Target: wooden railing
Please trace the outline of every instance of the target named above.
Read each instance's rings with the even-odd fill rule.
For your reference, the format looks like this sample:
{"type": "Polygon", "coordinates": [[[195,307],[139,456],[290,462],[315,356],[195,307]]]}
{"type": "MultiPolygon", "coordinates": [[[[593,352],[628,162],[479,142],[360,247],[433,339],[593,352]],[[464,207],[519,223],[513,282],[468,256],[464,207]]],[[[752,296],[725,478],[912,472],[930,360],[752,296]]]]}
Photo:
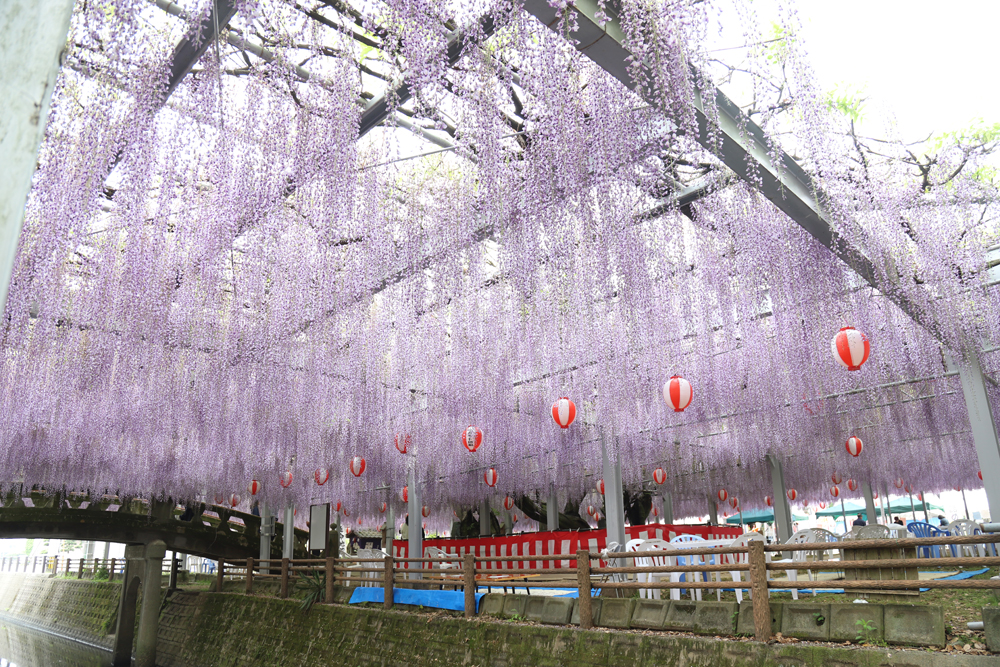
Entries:
{"type": "MultiPolygon", "coordinates": [[[[431,558],[346,558],[221,561],[217,573],[217,591],[221,591],[225,577],[245,579],[245,593],[252,593],[255,580],[279,580],[279,597],[288,597],[291,580],[296,573],[324,573],[326,601],[332,601],[336,584],[380,583],[384,590],[384,608],[392,609],[394,587],[435,585],[461,587],[465,594],[465,617],[476,614],[475,593],[479,586],[507,584],[519,588],[559,588],[559,582],[512,581],[520,575],[554,574],[552,570],[530,567],[512,567],[502,570],[484,570],[483,563],[502,561],[516,563],[570,560],[576,566],[559,571],[576,580],[581,628],[593,627],[591,589],[741,589],[751,591],[756,638],[764,642],[772,636],[769,605],[755,603],[768,600],[770,589],[797,589],[816,588],[818,581],[768,580],[768,571],[837,570],[852,571],[910,569],[922,563],[946,566],[1000,566],[1000,556],[979,556],[926,559],[904,558],[860,560],[792,560],[769,562],[767,555],[775,553],[842,551],[892,550],[936,546],[995,544],[1000,541],[1000,534],[981,535],[922,538],[854,540],[815,543],[766,545],[761,541],[752,541],[745,547],[710,547],[596,554],[582,549],[575,554],[481,557],[470,554],[431,558]],[[610,575],[729,572],[747,572],[747,581],[604,581],[610,575]],[[633,561],[638,558],[673,556],[724,556],[737,555],[736,562],[708,564],[645,566],[591,566],[593,560],[633,561]],[[430,564],[429,568],[405,569],[407,563],[430,564]],[[361,579],[355,575],[381,574],[381,581],[374,578],[361,579]],[[444,563],[461,563],[461,567],[435,568],[444,563]],[[490,577],[503,574],[502,584],[490,577]],[[376,563],[381,567],[364,567],[376,563]]],[[[837,588],[850,590],[979,589],[1000,589],[1000,580],[861,579],[836,581],[837,588]]]]}

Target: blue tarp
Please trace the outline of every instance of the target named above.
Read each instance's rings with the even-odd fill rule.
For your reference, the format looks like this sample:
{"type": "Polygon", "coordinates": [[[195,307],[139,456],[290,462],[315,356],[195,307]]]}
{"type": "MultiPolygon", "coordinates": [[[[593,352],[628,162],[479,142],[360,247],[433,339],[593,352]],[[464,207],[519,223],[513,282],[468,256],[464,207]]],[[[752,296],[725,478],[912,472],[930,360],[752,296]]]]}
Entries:
{"type": "MultiPolygon", "coordinates": [[[[438,591],[395,588],[393,592],[393,603],[461,611],[464,610],[464,592],[458,591],[438,591]]],[[[384,587],[359,587],[354,589],[349,604],[368,602],[384,602],[384,587]]],[[[480,600],[484,594],[476,593],[475,598],[477,614],[480,600]]]]}

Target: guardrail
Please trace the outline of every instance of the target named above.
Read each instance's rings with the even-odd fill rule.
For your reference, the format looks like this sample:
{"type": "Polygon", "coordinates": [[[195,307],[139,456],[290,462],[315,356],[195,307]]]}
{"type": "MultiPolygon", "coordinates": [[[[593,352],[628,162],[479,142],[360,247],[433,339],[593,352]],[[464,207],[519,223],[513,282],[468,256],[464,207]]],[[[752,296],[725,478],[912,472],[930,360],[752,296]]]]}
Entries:
{"type": "MultiPolygon", "coordinates": [[[[757,640],[766,641],[772,636],[769,604],[756,604],[769,599],[769,589],[815,589],[817,581],[768,580],[768,571],[840,570],[860,576],[866,571],[911,571],[920,563],[950,566],[1000,566],[1000,556],[975,556],[926,559],[906,558],[881,558],[845,560],[786,560],[770,562],[767,554],[824,551],[858,552],[894,550],[905,552],[923,547],[993,544],[1000,542],[1000,533],[979,535],[897,539],[892,538],[811,543],[765,545],[763,541],[750,541],[746,547],[678,548],[654,551],[598,553],[582,550],[572,554],[485,557],[468,554],[437,558],[346,558],[221,561],[217,573],[217,591],[221,591],[225,577],[245,579],[245,593],[252,593],[255,580],[279,580],[279,597],[288,597],[291,578],[297,573],[324,573],[326,601],[333,600],[335,584],[378,584],[385,589],[383,608],[392,609],[394,587],[438,585],[464,589],[466,618],[476,614],[475,593],[479,586],[498,585],[494,570],[485,570],[484,564],[499,561],[518,563],[563,560],[574,562],[574,566],[562,571],[567,575],[575,575],[581,628],[593,627],[591,589],[741,589],[750,591],[757,640]],[[606,577],[714,572],[747,572],[747,581],[607,581],[606,577]],[[723,557],[737,555],[736,561],[687,565],[611,566],[612,562],[651,558],[704,556],[723,557]],[[430,568],[408,569],[399,566],[411,563],[430,564],[430,568]],[[434,568],[434,564],[461,563],[460,567],[434,568]],[[600,566],[601,559],[607,559],[608,566],[600,566]],[[364,567],[376,563],[380,567],[364,567]]],[[[1000,580],[859,579],[837,581],[837,587],[849,591],[901,591],[919,589],[1000,589],[1000,580]]],[[[553,574],[551,570],[534,567],[502,569],[505,584],[528,588],[558,588],[558,582],[511,581],[519,575],[553,574]]]]}
{"type": "Polygon", "coordinates": [[[85,575],[92,579],[102,570],[106,572],[109,580],[114,580],[116,575],[123,574],[125,564],[124,560],[113,558],[107,559],[61,558],[57,555],[47,556],[13,556],[0,558],[0,572],[12,572],[71,576],[75,574],[78,579],[83,579],[85,575]]]}

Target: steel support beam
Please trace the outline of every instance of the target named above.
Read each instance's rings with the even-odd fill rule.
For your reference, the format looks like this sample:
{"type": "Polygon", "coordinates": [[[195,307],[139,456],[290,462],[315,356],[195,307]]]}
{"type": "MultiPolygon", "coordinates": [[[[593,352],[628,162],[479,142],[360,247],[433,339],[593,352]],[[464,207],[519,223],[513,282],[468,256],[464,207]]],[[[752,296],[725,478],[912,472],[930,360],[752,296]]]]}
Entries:
{"type": "Polygon", "coordinates": [[[558,515],[559,517],[558,497],[554,485],[550,485],[550,490],[546,505],[547,530],[552,531],[558,530],[559,526],[558,515]]]}
{"type": "MultiPolygon", "coordinates": [[[[890,283],[869,258],[839,235],[821,202],[823,195],[811,178],[791,156],[769,142],[763,130],[740,110],[726,95],[713,86],[705,86],[699,73],[692,68],[693,91],[693,110],[698,128],[697,141],[862,277],[870,285],[878,289],[895,303],[912,319],[936,334],[936,328],[933,322],[890,283]]],[[[651,105],[659,107],[661,101],[636,84],[629,70],[633,55],[626,46],[626,34],[617,16],[618,9],[616,0],[576,0],[559,10],[547,0],[524,0],[524,9],[550,28],[571,40],[579,50],[628,88],[639,94],[651,105]],[[563,35],[561,22],[564,12],[572,12],[568,34],[563,35]]]]}
{"type": "Polygon", "coordinates": [[[771,476],[773,500],[772,499],[775,519],[775,530],[781,543],[787,542],[793,533],[792,529],[791,512],[787,496],[782,464],[775,455],[767,455],[767,459],[771,472],[771,476]]]}
{"type": "Polygon", "coordinates": [[[4,107],[0,117],[0,313],[5,309],[20,234],[24,219],[24,211],[36,165],[38,151],[44,136],[52,93],[60,67],[75,0],[4,0],[0,5],[0,64],[3,70],[0,87],[4,107]]]}
{"type": "MultiPolygon", "coordinates": [[[[415,471],[409,471],[407,508],[408,514],[408,553],[411,558],[423,557],[420,492],[415,471]]],[[[420,563],[408,563],[408,569],[416,570],[408,574],[408,579],[420,579],[420,563]]]]}
{"type": "Polygon", "coordinates": [[[284,512],[283,541],[282,557],[290,559],[294,558],[294,509],[291,503],[286,505],[284,512]]]}
{"type": "Polygon", "coordinates": [[[613,460],[609,455],[603,429],[601,429],[601,436],[602,459],[605,491],[605,500],[607,543],[617,542],[624,547],[627,541],[624,523],[625,519],[624,515],[622,485],[620,461],[616,450],[613,460]]]}
{"type": "Polygon", "coordinates": [[[662,512],[663,522],[666,524],[672,524],[674,521],[674,517],[672,503],[672,497],[669,491],[662,494],[662,512]]]}
{"type": "Polygon", "coordinates": [[[867,524],[872,525],[879,523],[878,518],[878,511],[876,507],[871,485],[868,481],[862,481],[862,490],[865,501],[866,508],[867,524]]]}
{"type": "Polygon", "coordinates": [[[719,525],[718,511],[718,507],[714,496],[708,494],[707,498],[708,502],[708,523],[712,525],[719,525]]]}
{"type": "MultiPolygon", "coordinates": [[[[209,13],[202,21],[198,29],[191,31],[191,35],[181,40],[175,48],[171,57],[169,81],[164,95],[164,101],[170,96],[185,77],[236,14],[236,4],[230,0],[215,0],[209,13]]],[[[173,3],[163,0],[156,0],[156,6],[177,16],[183,16],[183,10],[173,3]]]]}
{"type": "Polygon", "coordinates": [[[966,359],[958,363],[961,382],[974,441],[990,512],[990,517],[996,520],[1000,517],[1000,442],[988,397],[983,373],[978,355],[970,353],[966,359]]]}
{"type": "Polygon", "coordinates": [[[479,517],[480,527],[480,537],[490,537],[492,532],[491,529],[491,512],[489,500],[485,498],[480,503],[479,517]]]}

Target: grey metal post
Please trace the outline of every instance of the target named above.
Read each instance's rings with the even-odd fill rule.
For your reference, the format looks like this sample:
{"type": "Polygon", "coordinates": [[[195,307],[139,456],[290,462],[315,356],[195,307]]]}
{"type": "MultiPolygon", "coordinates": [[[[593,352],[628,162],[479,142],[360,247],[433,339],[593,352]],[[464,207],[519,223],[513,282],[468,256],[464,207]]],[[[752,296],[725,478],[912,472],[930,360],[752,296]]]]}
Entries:
{"type": "Polygon", "coordinates": [[[911,511],[913,518],[912,520],[915,521],[917,520],[915,506],[913,500],[912,491],[907,491],[907,492],[911,506],[911,511]]]}
{"type": "Polygon", "coordinates": [[[387,502],[386,519],[386,540],[385,549],[386,553],[393,555],[393,546],[395,530],[395,520],[394,511],[391,502],[387,502]]]}
{"type": "Polygon", "coordinates": [[[925,523],[930,523],[928,509],[928,500],[924,492],[920,492],[920,497],[923,507],[923,512],[925,520],[925,523]]]}
{"type": "Polygon", "coordinates": [[[719,525],[718,513],[718,509],[717,504],[713,495],[707,495],[708,502],[709,514],[709,523],[712,525],[719,525]]]}
{"type": "Polygon", "coordinates": [[[672,504],[672,495],[668,492],[664,492],[662,495],[662,515],[665,524],[673,524],[674,518],[672,504]]]}
{"type": "Polygon", "coordinates": [[[145,569],[142,585],[142,597],[139,627],[136,644],[135,667],[156,667],[156,646],[158,630],[158,620],[161,603],[162,563],[166,550],[164,541],[156,540],[147,545],[145,549],[145,569]]]}
{"type": "Polygon", "coordinates": [[[892,511],[889,492],[889,488],[887,483],[883,483],[883,493],[885,500],[885,509],[887,518],[886,525],[891,525],[893,522],[892,511]]]}
{"type": "Polygon", "coordinates": [[[995,519],[1000,516],[1000,443],[987,394],[978,354],[970,353],[964,363],[959,364],[959,372],[970,423],[991,517],[995,519]]]}
{"type": "Polygon", "coordinates": [[[0,313],[5,307],[15,254],[24,219],[24,210],[36,164],[38,150],[44,136],[52,93],[60,67],[75,0],[4,0],[0,5],[0,62],[5,64],[3,76],[0,80],[0,96],[4,101],[4,109],[0,117],[0,205],[0,313]]]}
{"type": "MultiPolygon", "coordinates": [[[[408,487],[408,553],[410,558],[423,558],[422,539],[422,519],[420,497],[420,491],[417,484],[415,471],[410,471],[408,487]]],[[[407,563],[409,570],[408,579],[421,579],[420,563],[407,563]]]]}
{"type": "Polygon", "coordinates": [[[271,559],[271,542],[274,535],[274,521],[265,502],[261,502],[259,506],[261,517],[261,537],[259,547],[259,558],[262,562],[271,559]]]}
{"type": "Polygon", "coordinates": [[[548,496],[546,507],[547,530],[552,531],[558,530],[559,526],[558,517],[559,513],[557,492],[554,485],[550,485],[550,492],[548,496]]]}
{"type": "Polygon", "coordinates": [[[284,511],[283,542],[282,557],[290,559],[294,557],[294,509],[291,503],[288,503],[284,511]]]}
{"type": "Polygon", "coordinates": [[[971,520],[970,515],[968,508],[964,487],[961,492],[963,499],[963,503],[965,511],[965,515],[967,520],[971,520]]]}
{"type": "Polygon", "coordinates": [[[791,512],[787,496],[782,463],[773,455],[767,455],[771,476],[773,499],[773,506],[775,518],[775,526],[779,541],[784,544],[791,538],[792,532],[791,512]]]}
{"type": "Polygon", "coordinates": [[[862,481],[862,487],[863,495],[865,500],[867,517],[869,525],[874,525],[878,523],[878,514],[873,495],[871,485],[868,481],[862,481]]]}
{"type": "Polygon", "coordinates": [[[624,522],[624,513],[621,474],[621,470],[616,453],[614,463],[609,456],[607,449],[603,428],[601,434],[602,456],[605,490],[605,498],[607,537],[607,543],[614,541],[624,546],[627,542],[624,522]]]}
{"type": "Polygon", "coordinates": [[[480,528],[480,537],[490,537],[492,533],[490,520],[491,516],[490,504],[488,499],[484,498],[480,504],[479,518],[480,528]]]}
{"type": "Polygon", "coordinates": [[[842,515],[844,523],[845,530],[844,532],[846,533],[850,531],[847,520],[846,511],[844,500],[841,495],[841,503],[842,515]]]}
{"type": "Polygon", "coordinates": [[[110,542],[104,542],[104,553],[103,557],[102,562],[108,562],[110,555],[110,542]]]}

